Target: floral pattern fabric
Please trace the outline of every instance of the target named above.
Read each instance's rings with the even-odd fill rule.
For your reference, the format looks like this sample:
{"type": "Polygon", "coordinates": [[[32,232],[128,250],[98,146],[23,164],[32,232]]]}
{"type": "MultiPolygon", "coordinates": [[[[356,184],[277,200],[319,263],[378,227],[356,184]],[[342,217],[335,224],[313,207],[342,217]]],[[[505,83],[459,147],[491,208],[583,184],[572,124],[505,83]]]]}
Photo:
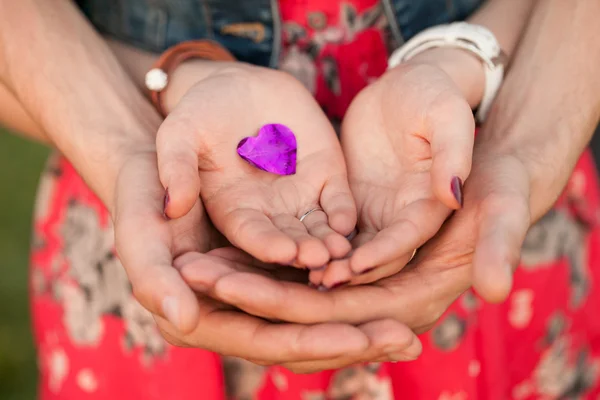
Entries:
{"type": "MultiPolygon", "coordinates": [[[[470,291],[459,298],[431,331],[421,336],[425,350],[419,360],[408,363],[376,363],[307,375],[296,375],[278,367],[264,368],[236,358],[222,358],[205,350],[174,348],[161,339],[151,315],[134,300],[127,278],[114,250],[112,226],[106,210],[64,158],[52,157],[41,181],[36,210],[31,267],[31,297],[35,337],[39,353],[41,400],[61,399],[292,400],[450,400],[600,399],[600,319],[594,315],[600,308],[600,225],[600,194],[595,166],[588,152],[581,159],[557,205],[529,231],[522,254],[522,264],[515,276],[515,287],[508,300],[500,305],[485,304],[470,291]]],[[[388,52],[387,21],[377,0],[281,0],[285,47],[280,67],[298,77],[312,92],[333,120],[340,120],[355,94],[385,71],[388,52]]]]}

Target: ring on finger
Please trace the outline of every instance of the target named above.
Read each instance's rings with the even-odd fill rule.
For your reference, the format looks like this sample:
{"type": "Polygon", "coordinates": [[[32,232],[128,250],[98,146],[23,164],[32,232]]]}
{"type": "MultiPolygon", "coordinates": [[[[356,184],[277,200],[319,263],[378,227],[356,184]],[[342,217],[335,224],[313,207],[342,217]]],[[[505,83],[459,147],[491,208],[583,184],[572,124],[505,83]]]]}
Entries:
{"type": "Polygon", "coordinates": [[[408,262],[411,262],[414,258],[416,254],[418,249],[414,249],[412,254],[408,262]]]}
{"type": "Polygon", "coordinates": [[[306,217],[307,217],[314,212],[318,211],[322,211],[324,210],[320,207],[316,207],[311,209],[306,212],[299,218],[300,222],[303,222],[306,217]]]}

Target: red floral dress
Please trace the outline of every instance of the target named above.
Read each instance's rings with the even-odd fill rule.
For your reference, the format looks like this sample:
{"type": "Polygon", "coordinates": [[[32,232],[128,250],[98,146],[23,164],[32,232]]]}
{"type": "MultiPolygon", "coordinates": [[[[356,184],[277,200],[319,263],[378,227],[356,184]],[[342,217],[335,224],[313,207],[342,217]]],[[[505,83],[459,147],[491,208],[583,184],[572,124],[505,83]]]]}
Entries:
{"type": "MultiPolygon", "coordinates": [[[[172,348],[160,336],[150,315],[133,299],[127,278],[114,252],[113,232],[107,211],[63,158],[52,158],[42,178],[36,212],[31,273],[31,300],[36,341],[39,349],[40,393],[42,399],[132,399],[220,400],[228,398],[242,400],[367,400],[420,399],[426,400],[599,398],[598,379],[600,364],[600,320],[594,316],[600,309],[600,290],[596,290],[600,275],[599,186],[591,154],[584,154],[557,206],[532,228],[527,237],[513,292],[503,305],[486,305],[470,291],[459,298],[431,331],[421,336],[425,348],[421,359],[408,363],[369,364],[309,375],[295,375],[279,367],[263,368],[235,358],[222,358],[205,350],[172,348]]],[[[354,95],[384,72],[388,53],[385,33],[387,23],[377,0],[281,0],[286,44],[280,66],[298,77],[313,93],[332,118],[340,120],[354,95]]]]}

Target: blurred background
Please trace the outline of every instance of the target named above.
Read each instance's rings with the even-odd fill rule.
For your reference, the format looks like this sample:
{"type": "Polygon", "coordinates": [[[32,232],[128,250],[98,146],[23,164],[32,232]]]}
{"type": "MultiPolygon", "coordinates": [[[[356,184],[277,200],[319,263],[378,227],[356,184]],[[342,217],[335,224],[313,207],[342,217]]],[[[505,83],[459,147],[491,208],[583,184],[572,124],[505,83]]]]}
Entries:
{"type": "MultiPolygon", "coordinates": [[[[0,400],[34,400],[36,391],[36,360],[30,328],[27,280],[29,245],[32,212],[38,178],[48,153],[48,149],[42,146],[10,134],[0,128],[0,400]]],[[[600,153],[600,129],[592,142],[597,160],[600,153]]]]}
{"type": "Polygon", "coordinates": [[[32,210],[38,178],[48,152],[47,148],[10,134],[0,128],[0,400],[34,400],[36,391],[36,361],[30,327],[27,280],[29,245],[32,210]]]}

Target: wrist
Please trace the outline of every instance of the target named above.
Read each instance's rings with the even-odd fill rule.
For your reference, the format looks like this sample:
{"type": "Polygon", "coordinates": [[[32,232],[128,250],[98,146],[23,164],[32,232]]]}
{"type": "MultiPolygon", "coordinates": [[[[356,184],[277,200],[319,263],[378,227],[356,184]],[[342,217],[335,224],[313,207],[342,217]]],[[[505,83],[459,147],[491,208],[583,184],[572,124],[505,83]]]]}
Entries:
{"type": "Polygon", "coordinates": [[[472,108],[476,108],[481,102],[485,87],[485,75],[483,63],[476,57],[463,49],[445,47],[440,47],[427,50],[411,58],[407,63],[432,65],[441,69],[450,77],[472,108]]]}
{"type": "MultiPolygon", "coordinates": [[[[116,106],[115,104],[107,109],[101,107],[83,119],[71,119],[59,129],[52,131],[50,135],[57,148],[70,162],[111,213],[114,211],[114,196],[117,178],[123,165],[136,153],[153,151],[155,147],[155,136],[161,122],[160,118],[150,103],[140,95],[141,94],[137,94],[127,105],[116,106]]],[[[98,104],[108,104],[99,100],[98,104]]]]}
{"type": "Polygon", "coordinates": [[[169,78],[169,83],[164,93],[164,108],[168,115],[176,106],[179,102],[192,87],[199,82],[207,78],[214,73],[241,63],[235,62],[227,62],[198,59],[189,59],[177,67],[171,74],[169,78]]]}
{"type": "Polygon", "coordinates": [[[567,107],[559,112],[551,113],[542,98],[530,98],[527,94],[531,88],[524,84],[521,95],[511,91],[512,96],[508,97],[505,92],[500,96],[488,119],[479,133],[474,153],[487,158],[507,157],[514,161],[518,161],[523,167],[529,182],[531,219],[537,220],[549,209],[563,190],[576,164],[585,150],[594,130],[595,124],[588,118],[584,117],[582,112],[574,107],[567,107]]]}

